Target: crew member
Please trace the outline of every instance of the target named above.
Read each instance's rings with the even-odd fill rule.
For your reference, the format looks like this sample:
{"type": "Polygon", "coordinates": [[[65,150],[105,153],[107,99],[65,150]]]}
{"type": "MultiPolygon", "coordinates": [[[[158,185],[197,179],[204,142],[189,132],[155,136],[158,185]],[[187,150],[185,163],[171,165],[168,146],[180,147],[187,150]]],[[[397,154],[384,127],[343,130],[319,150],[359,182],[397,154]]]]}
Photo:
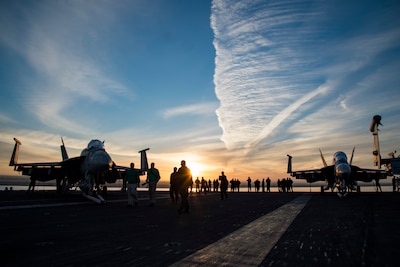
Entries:
{"type": "Polygon", "coordinates": [[[157,184],[160,179],[160,175],[158,169],[155,168],[155,163],[151,163],[151,167],[147,172],[147,177],[146,182],[148,183],[149,187],[149,191],[150,205],[151,207],[155,206],[156,200],[156,188],[157,184]]]}
{"type": "Polygon", "coordinates": [[[170,174],[170,195],[172,205],[173,203],[177,204],[179,197],[179,192],[177,184],[177,178],[178,180],[177,173],[177,167],[174,167],[173,171],[174,172],[170,174]]]}
{"type": "Polygon", "coordinates": [[[124,179],[127,184],[128,185],[124,186],[127,190],[128,200],[128,206],[130,207],[137,206],[138,202],[138,195],[137,188],[140,184],[140,175],[139,170],[135,169],[134,168],[134,163],[130,163],[130,169],[127,170],[125,175],[125,179],[124,179]]]}
{"type": "Polygon", "coordinates": [[[190,170],[186,165],[185,159],[181,161],[181,166],[178,171],[178,176],[177,174],[178,180],[177,184],[179,191],[179,193],[181,197],[181,204],[179,210],[178,209],[179,214],[183,213],[187,213],[190,212],[190,207],[188,199],[189,195],[188,188],[191,186],[192,182],[192,175],[190,170]]]}
{"type": "Polygon", "coordinates": [[[228,181],[226,176],[225,175],[223,171],[222,170],[220,177],[219,175],[219,180],[221,181],[220,185],[221,193],[221,200],[222,200],[225,198],[223,197],[228,198],[227,192],[228,186],[228,181]]]}

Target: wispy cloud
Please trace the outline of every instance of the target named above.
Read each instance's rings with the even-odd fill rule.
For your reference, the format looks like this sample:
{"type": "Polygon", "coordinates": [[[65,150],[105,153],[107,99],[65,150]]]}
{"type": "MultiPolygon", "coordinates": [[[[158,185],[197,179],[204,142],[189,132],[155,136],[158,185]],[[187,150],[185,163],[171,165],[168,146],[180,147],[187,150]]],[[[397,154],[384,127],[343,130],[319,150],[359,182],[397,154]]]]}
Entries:
{"type": "Polygon", "coordinates": [[[25,107],[47,126],[62,130],[88,131],[82,124],[77,123],[66,116],[68,109],[74,109],[76,104],[84,102],[87,106],[93,103],[107,103],[118,95],[127,94],[127,88],[122,84],[111,77],[99,61],[99,57],[93,57],[94,53],[85,46],[84,42],[92,42],[96,32],[102,30],[112,19],[112,6],[105,5],[106,1],[99,5],[95,5],[74,1],[66,3],[47,1],[34,5],[34,12],[28,12],[27,7],[19,7],[25,15],[23,20],[8,18],[8,22],[14,21],[15,26],[23,32],[17,35],[15,31],[10,30],[2,33],[1,42],[7,45],[29,63],[32,69],[39,77],[34,80],[29,78],[24,81],[24,95],[30,95],[23,98],[25,107]]]}
{"type": "MultiPolygon", "coordinates": [[[[265,131],[266,127],[273,130],[270,126],[275,125],[278,120],[283,121],[282,114],[287,113],[287,107],[309,92],[309,88],[318,88],[321,84],[315,81],[322,78],[309,72],[311,67],[315,60],[308,57],[298,43],[300,36],[304,38],[303,31],[290,33],[290,25],[298,25],[306,14],[306,7],[288,2],[280,2],[280,4],[267,4],[262,1],[235,3],[231,2],[213,1],[212,18],[211,23],[215,34],[214,45],[217,52],[215,77],[216,93],[221,102],[217,112],[220,124],[224,131],[222,138],[228,148],[243,147],[250,144],[262,136],[266,137],[265,131]]],[[[291,106],[298,108],[300,104],[291,106]]],[[[291,109],[291,113],[297,109],[291,109]]]]}
{"type": "MultiPolygon", "coordinates": [[[[379,98],[369,97],[375,92],[371,87],[359,86],[359,82],[370,79],[382,66],[382,56],[399,44],[399,28],[388,27],[379,31],[367,30],[362,26],[364,17],[355,18],[350,10],[345,12],[348,16],[343,18],[350,23],[337,24],[336,16],[342,9],[331,9],[322,3],[316,4],[305,1],[282,1],[276,3],[261,1],[225,1],[213,0],[211,23],[214,34],[214,45],[216,50],[215,89],[220,102],[217,113],[220,126],[223,130],[223,140],[228,149],[241,148],[249,152],[258,145],[266,146],[293,138],[299,139],[306,138],[312,133],[313,138],[318,138],[318,133],[324,133],[331,141],[339,140],[354,127],[356,121],[370,117],[370,106],[381,102],[379,98]],[[352,34],[348,35],[347,28],[351,24],[352,34]],[[344,117],[348,118],[349,123],[342,121],[344,117]]],[[[374,81],[375,87],[380,85],[374,81]]],[[[390,66],[391,71],[396,67],[390,66]]],[[[316,145],[311,141],[310,146],[316,145]]]]}
{"type": "Polygon", "coordinates": [[[210,102],[206,103],[201,103],[190,105],[175,107],[165,110],[161,113],[164,118],[169,118],[177,116],[188,115],[198,115],[211,114],[215,114],[215,111],[218,105],[218,103],[214,102],[210,102]]]}
{"type": "Polygon", "coordinates": [[[320,94],[330,89],[325,86],[321,86],[313,91],[305,95],[283,110],[270,121],[259,134],[256,138],[252,140],[246,145],[246,149],[250,150],[262,140],[265,138],[284,121],[295,111],[302,105],[303,105],[312,99],[319,94],[320,94]]]}

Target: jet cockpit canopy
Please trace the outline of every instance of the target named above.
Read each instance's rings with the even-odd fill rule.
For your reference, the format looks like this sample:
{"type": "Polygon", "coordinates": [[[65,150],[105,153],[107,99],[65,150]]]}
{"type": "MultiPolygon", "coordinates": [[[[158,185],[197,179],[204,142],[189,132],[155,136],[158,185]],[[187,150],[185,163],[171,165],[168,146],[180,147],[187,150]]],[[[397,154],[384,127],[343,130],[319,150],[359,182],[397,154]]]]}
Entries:
{"type": "Polygon", "coordinates": [[[333,163],[334,165],[338,163],[347,163],[347,157],[345,153],[341,151],[339,151],[335,153],[333,157],[333,163]]]}
{"type": "Polygon", "coordinates": [[[97,150],[102,149],[100,150],[105,150],[104,146],[104,142],[101,142],[101,141],[97,139],[92,139],[88,144],[87,148],[83,149],[81,153],[81,156],[87,156],[89,152],[89,151],[93,150],[97,150]]]}
{"type": "Polygon", "coordinates": [[[104,149],[104,142],[101,142],[101,141],[97,139],[94,139],[89,142],[87,147],[89,150],[93,148],[100,149],[104,149]]]}

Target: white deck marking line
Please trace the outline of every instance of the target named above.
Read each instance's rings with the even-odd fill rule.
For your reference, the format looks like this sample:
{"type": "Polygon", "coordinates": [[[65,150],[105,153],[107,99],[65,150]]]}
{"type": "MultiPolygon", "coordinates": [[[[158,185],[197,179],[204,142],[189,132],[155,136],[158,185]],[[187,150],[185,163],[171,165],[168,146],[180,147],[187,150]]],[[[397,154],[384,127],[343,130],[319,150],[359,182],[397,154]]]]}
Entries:
{"type": "Polygon", "coordinates": [[[69,206],[87,204],[93,204],[93,202],[71,202],[69,203],[63,203],[45,204],[38,204],[24,205],[8,206],[0,207],[0,210],[14,210],[21,209],[40,208],[52,207],[69,206]]]}
{"type": "Polygon", "coordinates": [[[265,215],[246,225],[225,237],[170,266],[259,266],[283,234],[310,199],[311,195],[305,194],[298,197],[292,201],[265,215]]]}
{"type": "MultiPolygon", "coordinates": [[[[0,207],[0,210],[9,210],[37,208],[58,207],[65,206],[82,205],[86,205],[90,204],[99,205],[89,200],[86,201],[84,200],[81,202],[75,202],[63,203],[43,204],[36,204],[22,205],[6,206],[0,207]]],[[[122,200],[113,200],[107,201],[106,199],[106,203],[100,205],[107,205],[107,203],[127,202],[127,198],[122,200]]],[[[169,196],[161,196],[156,198],[159,199],[169,198],[169,196]]],[[[144,198],[140,198],[137,200],[145,201],[149,199],[147,198],[142,197],[144,198]]]]}

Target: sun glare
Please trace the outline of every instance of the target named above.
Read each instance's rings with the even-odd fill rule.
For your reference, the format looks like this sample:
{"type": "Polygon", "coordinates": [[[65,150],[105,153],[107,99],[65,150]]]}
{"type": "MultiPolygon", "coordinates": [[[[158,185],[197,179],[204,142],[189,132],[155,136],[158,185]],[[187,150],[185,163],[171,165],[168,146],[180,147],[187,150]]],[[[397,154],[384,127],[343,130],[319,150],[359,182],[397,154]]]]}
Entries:
{"type": "Polygon", "coordinates": [[[200,175],[202,170],[202,166],[200,164],[193,162],[189,165],[188,163],[188,167],[191,171],[193,179],[195,179],[200,175]]]}

